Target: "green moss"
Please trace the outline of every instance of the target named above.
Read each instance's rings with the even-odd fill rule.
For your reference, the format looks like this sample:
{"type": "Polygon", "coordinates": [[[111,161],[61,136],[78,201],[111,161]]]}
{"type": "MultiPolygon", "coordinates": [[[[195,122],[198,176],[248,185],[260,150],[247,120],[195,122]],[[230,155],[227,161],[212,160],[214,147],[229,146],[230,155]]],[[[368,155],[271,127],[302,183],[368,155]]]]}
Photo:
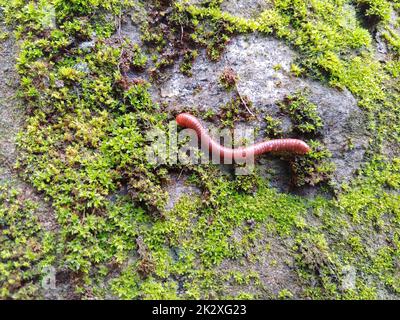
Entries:
{"type": "Polygon", "coordinates": [[[192,76],[192,66],[195,59],[197,58],[198,54],[197,50],[189,50],[184,56],[183,61],[180,67],[180,71],[184,74],[190,77],[192,76]]]}
{"type": "Polygon", "coordinates": [[[40,225],[37,218],[37,205],[31,201],[24,199],[22,190],[16,189],[6,185],[0,185],[0,241],[1,245],[0,258],[0,297],[3,299],[31,299],[41,297],[41,285],[40,281],[45,267],[51,265],[54,261],[54,237],[49,233],[43,230],[40,225]]]}
{"type": "Polygon", "coordinates": [[[222,122],[223,127],[228,127],[233,128],[236,123],[243,119],[247,119],[253,116],[249,113],[248,109],[252,109],[252,102],[245,96],[240,96],[237,92],[236,95],[226,104],[221,107],[220,110],[221,124],[222,122]]]}
{"type": "Polygon", "coordinates": [[[317,111],[317,106],[309,101],[306,93],[302,92],[297,92],[292,95],[287,95],[284,100],[280,103],[280,107],[282,111],[288,114],[293,123],[295,130],[300,133],[307,134],[317,134],[319,130],[323,127],[322,121],[317,111]]]}
{"type": "Polygon", "coordinates": [[[3,42],[9,38],[9,33],[5,32],[0,32],[0,42],[3,42]]]}
{"type": "Polygon", "coordinates": [[[306,156],[298,157],[292,161],[291,165],[293,176],[293,181],[296,186],[300,187],[306,185],[310,185],[314,186],[321,183],[325,182],[329,182],[335,170],[335,166],[330,160],[331,154],[322,144],[317,141],[310,140],[309,144],[312,150],[306,156]]]}
{"type": "Polygon", "coordinates": [[[356,4],[359,6],[366,16],[371,17],[375,17],[381,20],[389,20],[390,16],[391,9],[391,5],[389,1],[381,0],[355,0],[356,4]]]}
{"type": "Polygon", "coordinates": [[[235,88],[236,88],[239,78],[236,72],[231,68],[226,68],[222,73],[219,80],[220,80],[220,83],[226,88],[224,89],[231,90],[235,88]]]}
{"type": "Polygon", "coordinates": [[[282,128],[281,127],[281,121],[278,120],[269,115],[264,116],[264,120],[266,124],[265,132],[266,136],[270,137],[271,138],[278,138],[282,136],[283,132],[282,128]]]}
{"type": "Polygon", "coordinates": [[[293,298],[293,295],[288,289],[284,289],[280,291],[278,295],[278,298],[282,300],[289,299],[293,298]]]}

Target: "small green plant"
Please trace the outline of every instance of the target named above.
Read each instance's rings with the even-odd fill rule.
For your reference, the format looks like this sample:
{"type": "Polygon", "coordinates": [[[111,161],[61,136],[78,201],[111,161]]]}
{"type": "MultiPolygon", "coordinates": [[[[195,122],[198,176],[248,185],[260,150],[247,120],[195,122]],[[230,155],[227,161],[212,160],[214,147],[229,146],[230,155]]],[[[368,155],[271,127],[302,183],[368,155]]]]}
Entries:
{"type": "Polygon", "coordinates": [[[288,289],[284,289],[280,291],[278,295],[278,299],[283,300],[291,299],[293,298],[293,294],[288,289]]]}
{"type": "Polygon", "coordinates": [[[286,96],[284,100],[279,104],[282,111],[288,114],[292,121],[294,125],[294,129],[300,133],[307,134],[317,134],[318,132],[323,126],[322,120],[318,114],[317,110],[317,106],[309,101],[307,94],[301,92],[297,92],[294,94],[286,96]]]}
{"type": "Polygon", "coordinates": [[[391,9],[391,5],[389,1],[381,0],[356,0],[355,2],[364,13],[366,16],[370,17],[374,17],[380,20],[384,20],[385,21],[389,20],[390,16],[391,9]]]}
{"type": "Polygon", "coordinates": [[[186,52],[183,58],[183,60],[180,67],[180,71],[187,76],[191,77],[192,75],[192,68],[194,60],[198,57],[198,51],[196,50],[188,50],[190,51],[186,52]]]}
{"type": "Polygon", "coordinates": [[[281,121],[272,117],[273,116],[267,115],[264,117],[265,125],[266,125],[265,129],[265,133],[267,137],[274,138],[278,138],[282,136],[283,132],[281,125],[281,121]]]}
{"type": "Polygon", "coordinates": [[[316,141],[309,141],[309,144],[312,150],[312,151],[305,155],[301,157],[296,157],[294,161],[291,162],[291,166],[293,175],[293,182],[295,186],[299,187],[303,186],[307,184],[314,186],[324,182],[328,182],[331,178],[335,170],[334,164],[330,161],[331,153],[320,142],[316,141]]]}
{"type": "Polygon", "coordinates": [[[54,262],[53,249],[53,237],[48,233],[43,230],[37,218],[37,205],[29,200],[25,200],[22,191],[7,185],[0,185],[0,241],[1,245],[0,258],[0,299],[32,299],[40,297],[40,278],[44,267],[50,265],[54,262]]]}
{"type": "Polygon", "coordinates": [[[8,39],[9,37],[9,33],[5,32],[0,32],[0,42],[2,42],[8,39]]]}
{"type": "Polygon", "coordinates": [[[252,115],[246,110],[252,107],[251,101],[246,97],[242,97],[236,96],[230,100],[227,104],[221,107],[220,116],[224,127],[228,127],[233,128],[236,122],[240,121],[242,119],[248,119],[252,115]]]}
{"type": "Polygon", "coordinates": [[[220,83],[226,88],[224,89],[230,90],[235,89],[239,80],[239,78],[236,72],[231,68],[225,68],[220,77],[220,83]]]}
{"type": "Polygon", "coordinates": [[[296,64],[292,63],[290,67],[290,71],[294,76],[299,77],[305,73],[305,72],[304,68],[303,68],[296,64]]]}

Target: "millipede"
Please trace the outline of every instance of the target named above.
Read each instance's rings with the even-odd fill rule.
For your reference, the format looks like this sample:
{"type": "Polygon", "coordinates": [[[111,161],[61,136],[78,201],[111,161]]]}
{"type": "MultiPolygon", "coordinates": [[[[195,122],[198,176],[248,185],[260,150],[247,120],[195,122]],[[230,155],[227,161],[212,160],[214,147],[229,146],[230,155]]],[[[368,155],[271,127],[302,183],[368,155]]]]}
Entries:
{"type": "Polygon", "coordinates": [[[247,147],[231,148],[225,147],[215,141],[207,132],[207,131],[196,117],[187,113],[181,113],[176,117],[176,121],[179,126],[194,130],[201,141],[203,145],[207,145],[211,153],[219,155],[221,159],[227,158],[235,160],[253,157],[270,152],[287,152],[302,155],[306,154],[312,150],[304,141],[296,139],[277,139],[260,142],[247,147]]]}

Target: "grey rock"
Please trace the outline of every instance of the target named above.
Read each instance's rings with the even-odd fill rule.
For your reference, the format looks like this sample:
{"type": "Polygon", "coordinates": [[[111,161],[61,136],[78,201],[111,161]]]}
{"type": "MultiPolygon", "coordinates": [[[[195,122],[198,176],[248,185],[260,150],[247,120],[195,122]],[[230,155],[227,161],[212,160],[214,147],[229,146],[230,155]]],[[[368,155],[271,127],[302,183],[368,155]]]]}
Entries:
{"type": "Polygon", "coordinates": [[[177,202],[184,196],[199,196],[201,193],[200,189],[190,184],[186,183],[186,177],[182,177],[178,175],[173,175],[171,178],[171,183],[167,186],[167,190],[169,195],[169,199],[165,208],[168,211],[172,210],[177,202]]]}
{"type": "Polygon", "coordinates": [[[91,41],[82,42],[79,46],[80,49],[87,51],[91,51],[95,46],[95,40],[89,40],[91,41]]]}
{"type": "Polygon", "coordinates": [[[83,73],[88,74],[90,71],[90,69],[87,63],[83,62],[81,62],[74,65],[74,69],[79,70],[77,71],[85,72],[83,73]]]}
{"type": "Polygon", "coordinates": [[[250,0],[246,1],[240,0],[224,0],[221,6],[222,10],[230,13],[236,16],[239,16],[245,18],[254,18],[258,16],[261,12],[268,8],[268,1],[264,0],[250,0]]]}
{"type": "MultiPolygon", "coordinates": [[[[264,0],[223,0],[221,6],[222,10],[236,16],[246,18],[255,18],[263,11],[269,7],[268,1],[264,0]]],[[[205,1],[203,0],[180,0],[183,2],[187,3],[191,5],[199,5],[205,1]]]]}

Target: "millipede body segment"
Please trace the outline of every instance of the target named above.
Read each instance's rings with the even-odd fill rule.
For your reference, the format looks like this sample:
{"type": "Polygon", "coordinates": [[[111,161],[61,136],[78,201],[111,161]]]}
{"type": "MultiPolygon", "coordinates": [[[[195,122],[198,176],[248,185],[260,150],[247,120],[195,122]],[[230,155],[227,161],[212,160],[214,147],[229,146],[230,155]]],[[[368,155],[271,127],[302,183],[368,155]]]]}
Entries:
{"type": "Polygon", "coordinates": [[[215,154],[219,154],[221,158],[240,159],[258,156],[259,155],[270,152],[288,152],[301,155],[310,152],[311,149],[304,141],[296,139],[278,139],[261,142],[247,147],[241,147],[234,149],[225,147],[216,142],[215,140],[210,137],[206,130],[195,116],[187,113],[181,113],[176,118],[177,124],[183,127],[192,129],[196,132],[203,145],[208,145],[209,151],[215,154]]]}

